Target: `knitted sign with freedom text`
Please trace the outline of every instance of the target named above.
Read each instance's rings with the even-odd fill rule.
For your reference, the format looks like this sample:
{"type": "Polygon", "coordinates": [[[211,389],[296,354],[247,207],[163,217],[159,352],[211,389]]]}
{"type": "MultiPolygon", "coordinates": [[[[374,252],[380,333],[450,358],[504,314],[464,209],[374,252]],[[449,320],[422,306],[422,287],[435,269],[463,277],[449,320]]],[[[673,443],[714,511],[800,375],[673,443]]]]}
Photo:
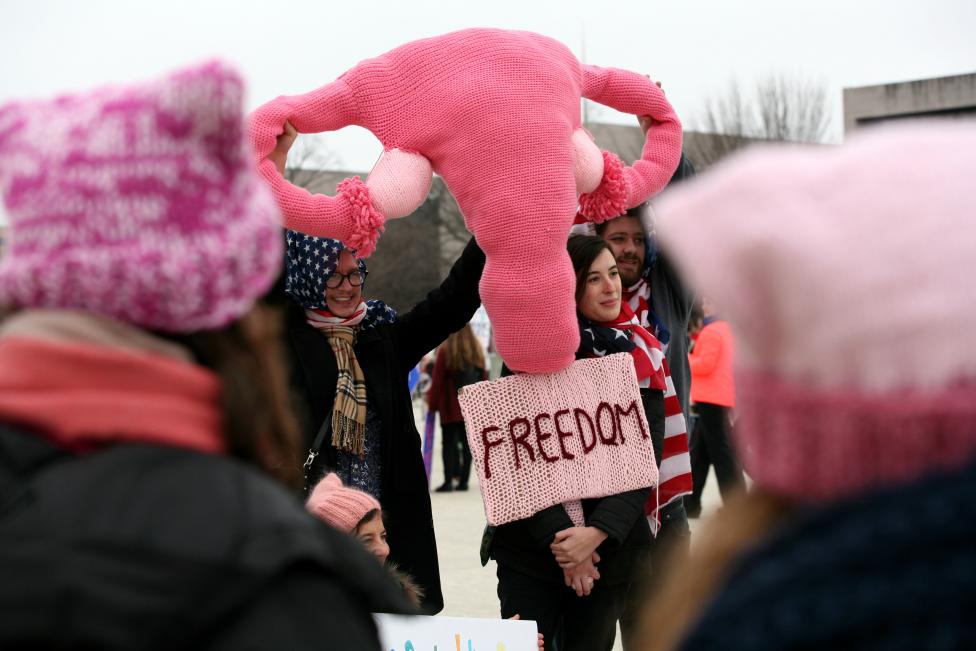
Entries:
{"type": "Polygon", "coordinates": [[[589,498],[597,498],[655,485],[658,475],[649,430],[638,388],[632,357],[623,353],[600,358],[579,360],[557,373],[517,375],[466,386],[458,395],[472,454],[478,473],[488,524],[497,525],[525,518],[549,506],[589,498]]]}

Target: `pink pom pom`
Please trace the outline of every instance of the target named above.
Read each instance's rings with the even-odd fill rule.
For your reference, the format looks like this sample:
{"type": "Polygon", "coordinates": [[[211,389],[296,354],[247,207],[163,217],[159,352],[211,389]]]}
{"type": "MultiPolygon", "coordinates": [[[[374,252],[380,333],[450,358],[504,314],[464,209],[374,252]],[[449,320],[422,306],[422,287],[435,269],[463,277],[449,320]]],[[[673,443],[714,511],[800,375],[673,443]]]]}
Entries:
{"type": "Polygon", "coordinates": [[[600,185],[592,192],[581,195],[579,201],[580,206],[579,211],[588,221],[595,223],[600,223],[618,216],[626,212],[628,191],[624,174],[624,164],[615,154],[603,150],[604,172],[600,185]]]}
{"type": "Polygon", "coordinates": [[[372,205],[368,187],[359,177],[355,176],[344,180],[338,185],[337,194],[345,198],[353,206],[353,214],[356,222],[351,234],[344,242],[348,247],[356,252],[357,257],[368,258],[375,250],[377,241],[384,228],[385,216],[372,205]]]}

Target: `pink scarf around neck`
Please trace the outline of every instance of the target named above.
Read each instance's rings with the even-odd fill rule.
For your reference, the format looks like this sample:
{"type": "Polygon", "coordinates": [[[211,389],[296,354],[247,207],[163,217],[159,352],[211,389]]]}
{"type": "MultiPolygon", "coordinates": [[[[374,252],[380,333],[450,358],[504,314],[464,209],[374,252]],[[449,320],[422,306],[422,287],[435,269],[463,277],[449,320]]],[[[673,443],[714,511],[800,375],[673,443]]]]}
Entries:
{"type": "Polygon", "coordinates": [[[225,443],[221,434],[220,381],[213,373],[190,362],[151,352],[73,341],[60,341],[19,335],[0,338],[0,421],[29,428],[56,444],[76,452],[83,452],[114,443],[144,443],[186,448],[209,453],[225,452],[225,443]]]}

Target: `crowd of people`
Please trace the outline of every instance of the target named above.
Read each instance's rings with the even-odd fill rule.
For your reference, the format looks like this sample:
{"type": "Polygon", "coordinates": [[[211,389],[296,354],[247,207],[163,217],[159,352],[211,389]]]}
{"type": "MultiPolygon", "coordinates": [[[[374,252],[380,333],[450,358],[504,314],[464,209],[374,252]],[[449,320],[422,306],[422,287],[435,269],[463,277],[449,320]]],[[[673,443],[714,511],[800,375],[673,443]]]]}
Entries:
{"type": "MultiPolygon", "coordinates": [[[[371,612],[437,614],[445,608],[429,490],[407,377],[427,354],[437,349],[427,401],[443,425],[443,492],[469,490],[473,461],[456,392],[488,378],[485,353],[468,324],[477,309],[485,255],[472,238],[443,281],[415,306],[399,313],[367,293],[367,264],[340,241],[281,228],[274,200],[250,159],[238,76],[218,63],[146,84],[0,108],[0,186],[10,220],[8,247],[0,263],[0,635],[2,648],[379,648],[371,612]]],[[[581,501],[583,524],[575,524],[563,503],[486,530],[481,552],[497,562],[498,615],[535,621],[541,649],[611,650],[619,627],[624,649],[973,648],[976,599],[976,413],[972,394],[976,356],[966,326],[976,307],[965,269],[976,243],[965,173],[976,163],[976,133],[959,125],[886,132],[828,153],[762,152],[699,178],[683,155],[661,204],[642,203],[609,220],[567,228],[566,252],[574,272],[580,360],[625,352],[632,360],[658,474],[656,485],[581,501]],[[725,504],[692,548],[688,518],[701,515],[701,494],[712,466],[725,504]]],[[[284,124],[271,160],[282,171],[297,132],[284,124]]]]}

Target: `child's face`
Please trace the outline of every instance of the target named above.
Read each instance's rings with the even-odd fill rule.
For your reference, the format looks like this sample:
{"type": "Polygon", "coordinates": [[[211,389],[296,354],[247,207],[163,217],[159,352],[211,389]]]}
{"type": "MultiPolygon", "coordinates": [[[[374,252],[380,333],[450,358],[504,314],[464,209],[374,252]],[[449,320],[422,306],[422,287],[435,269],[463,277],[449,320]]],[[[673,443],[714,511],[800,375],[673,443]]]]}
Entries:
{"type": "Polygon", "coordinates": [[[371,519],[359,526],[355,533],[356,536],[379,561],[384,565],[390,552],[387,542],[387,535],[380,512],[377,512],[371,519]]]}

